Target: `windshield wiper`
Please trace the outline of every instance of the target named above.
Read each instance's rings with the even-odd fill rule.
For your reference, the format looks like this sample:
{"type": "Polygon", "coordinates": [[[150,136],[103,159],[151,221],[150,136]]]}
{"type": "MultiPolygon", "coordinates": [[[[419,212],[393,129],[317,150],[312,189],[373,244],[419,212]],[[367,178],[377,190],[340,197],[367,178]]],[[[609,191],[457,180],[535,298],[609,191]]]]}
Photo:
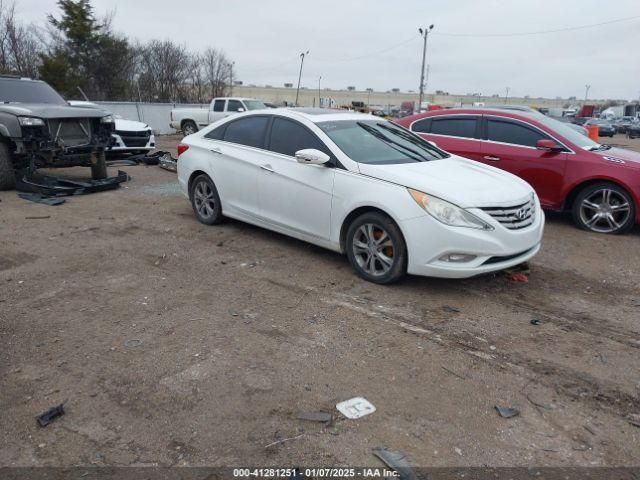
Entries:
{"type": "Polygon", "coordinates": [[[425,148],[425,141],[420,138],[417,138],[412,134],[401,129],[389,126],[382,123],[377,123],[376,125],[400,136],[408,141],[413,144],[421,148],[425,148]]]}
{"type": "Polygon", "coordinates": [[[394,149],[406,155],[416,161],[421,162],[428,160],[427,158],[422,156],[419,152],[413,149],[391,139],[377,130],[377,129],[371,126],[361,122],[357,122],[357,125],[364,129],[379,139],[386,143],[394,149]],[[401,150],[396,147],[400,147],[406,151],[401,150]]]}
{"type": "Polygon", "coordinates": [[[588,150],[591,151],[595,151],[608,150],[612,148],[612,146],[607,144],[602,144],[596,147],[592,147],[588,150]]]}

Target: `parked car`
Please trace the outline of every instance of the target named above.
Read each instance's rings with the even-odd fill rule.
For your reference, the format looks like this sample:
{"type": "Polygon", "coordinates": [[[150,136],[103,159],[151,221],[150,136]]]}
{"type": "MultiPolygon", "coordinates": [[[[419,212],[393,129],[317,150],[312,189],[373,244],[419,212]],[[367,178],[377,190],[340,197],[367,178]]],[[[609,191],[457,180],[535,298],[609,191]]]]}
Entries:
{"type": "Polygon", "coordinates": [[[573,117],[571,121],[574,124],[583,126],[584,125],[590,120],[592,120],[592,117],[573,117]]]}
{"type": "Polygon", "coordinates": [[[635,118],[630,116],[625,116],[613,120],[613,124],[616,129],[617,133],[626,133],[628,125],[629,127],[635,118]]]}
{"type": "Polygon", "coordinates": [[[598,135],[602,137],[612,137],[616,134],[616,129],[611,123],[606,120],[600,119],[591,119],[585,123],[585,126],[598,126],[598,135]]]}
{"type": "Polygon", "coordinates": [[[480,109],[452,109],[411,116],[397,122],[426,139],[436,142],[443,150],[486,164],[492,165],[517,175],[531,184],[539,196],[543,208],[558,211],[570,210],[578,227],[595,232],[608,233],[622,233],[631,229],[635,222],[640,222],[640,153],[600,144],[578,133],[563,123],[538,113],[480,109]]]}
{"type": "MultiPolygon", "coordinates": [[[[124,119],[120,116],[111,113],[114,118],[115,131],[111,134],[113,139],[106,152],[117,154],[123,153],[128,154],[148,153],[155,148],[155,137],[151,128],[147,124],[137,121],[124,119]]],[[[92,102],[86,101],[69,101],[70,105],[79,107],[100,109],[104,111],[104,107],[92,102]]]]}
{"type": "Polygon", "coordinates": [[[640,120],[631,123],[626,129],[627,137],[631,139],[637,138],[640,137],[640,120]]]}
{"type": "Polygon", "coordinates": [[[196,132],[201,128],[229,115],[241,112],[268,108],[262,101],[248,98],[233,97],[219,97],[212,100],[208,109],[196,108],[179,108],[171,110],[170,115],[170,127],[182,131],[185,136],[190,135],[196,132]]]}
{"type": "Polygon", "coordinates": [[[396,281],[405,273],[441,277],[462,278],[503,269],[526,261],[538,253],[545,219],[534,191],[527,183],[508,173],[444,152],[405,129],[372,115],[324,109],[280,109],[243,113],[220,121],[185,139],[178,147],[178,181],[199,222],[218,225],[225,215],[346,254],[357,273],[367,280],[382,284],[396,281]]]}
{"type": "Polygon", "coordinates": [[[7,76],[0,76],[0,190],[14,189],[16,180],[16,172],[31,171],[43,167],[49,168],[58,167],[85,166],[90,167],[93,179],[103,179],[107,177],[105,151],[109,144],[114,125],[114,117],[100,110],[72,107],[50,86],[43,81],[7,76]]]}

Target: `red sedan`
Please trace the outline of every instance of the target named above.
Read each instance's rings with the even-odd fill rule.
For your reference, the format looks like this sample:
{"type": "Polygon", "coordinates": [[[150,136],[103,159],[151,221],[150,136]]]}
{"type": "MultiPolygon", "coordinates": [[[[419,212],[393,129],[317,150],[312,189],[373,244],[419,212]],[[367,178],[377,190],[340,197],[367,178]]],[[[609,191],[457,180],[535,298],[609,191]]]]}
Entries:
{"type": "Polygon", "coordinates": [[[503,169],[527,181],[536,190],[543,208],[556,211],[571,211],[576,225],[583,229],[601,233],[623,233],[629,231],[640,218],[640,153],[597,143],[563,123],[537,112],[495,108],[438,110],[414,115],[397,120],[398,124],[434,143],[443,150],[503,169]]]}

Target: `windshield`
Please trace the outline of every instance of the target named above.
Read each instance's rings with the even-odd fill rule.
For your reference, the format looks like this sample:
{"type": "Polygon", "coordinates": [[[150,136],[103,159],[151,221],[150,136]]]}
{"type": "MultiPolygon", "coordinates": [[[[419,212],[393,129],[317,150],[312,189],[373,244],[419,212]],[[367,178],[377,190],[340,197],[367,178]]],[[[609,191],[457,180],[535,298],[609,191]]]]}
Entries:
{"type": "Polygon", "coordinates": [[[44,82],[16,79],[0,78],[0,102],[9,103],[40,103],[62,105],[66,105],[65,101],[54,89],[44,82]]]}
{"type": "Polygon", "coordinates": [[[367,120],[362,121],[348,120],[321,122],[317,124],[343,152],[353,160],[359,163],[372,164],[398,164],[428,161],[447,158],[448,155],[412,133],[387,121],[367,120]]]}
{"type": "Polygon", "coordinates": [[[591,149],[595,147],[599,147],[599,144],[588,137],[580,133],[564,123],[546,116],[536,117],[536,121],[540,122],[572,143],[581,148],[587,149],[591,149]]]}
{"type": "Polygon", "coordinates": [[[255,110],[266,109],[267,107],[262,101],[256,100],[244,100],[244,103],[248,110],[255,110]]]}

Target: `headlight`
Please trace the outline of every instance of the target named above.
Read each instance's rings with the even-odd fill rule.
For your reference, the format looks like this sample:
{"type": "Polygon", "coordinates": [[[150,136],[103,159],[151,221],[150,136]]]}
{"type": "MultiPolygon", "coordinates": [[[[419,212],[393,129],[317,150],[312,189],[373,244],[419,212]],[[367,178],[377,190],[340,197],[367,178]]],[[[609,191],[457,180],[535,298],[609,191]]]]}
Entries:
{"type": "Polygon", "coordinates": [[[108,115],[101,118],[101,123],[113,124],[115,121],[113,115],[108,115]]]}
{"type": "Polygon", "coordinates": [[[452,226],[473,228],[487,230],[493,230],[493,227],[469,212],[453,204],[440,199],[412,189],[407,190],[419,206],[436,219],[444,224],[452,226]]]}
{"type": "Polygon", "coordinates": [[[44,126],[44,120],[40,118],[32,117],[18,117],[18,120],[21,126],[44,126]]]}

